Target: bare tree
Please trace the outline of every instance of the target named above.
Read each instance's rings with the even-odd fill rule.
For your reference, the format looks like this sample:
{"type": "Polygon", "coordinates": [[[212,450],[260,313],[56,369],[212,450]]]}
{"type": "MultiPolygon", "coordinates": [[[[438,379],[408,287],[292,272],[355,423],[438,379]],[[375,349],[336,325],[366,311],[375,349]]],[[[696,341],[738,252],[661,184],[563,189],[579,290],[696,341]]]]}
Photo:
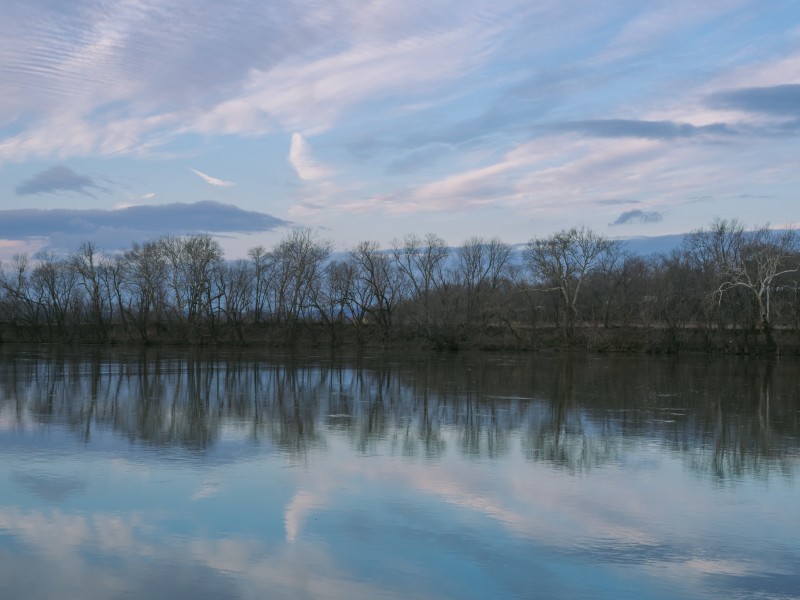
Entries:
{"type": "Polygon", "coordinates": [[[27,254],[18,254],[13,257],[8,272],[0,264],[0,286],[4,293],[3,301],[5,317],[18,334],[23,330],[31,331],[33,335],[38,337],[39,333],[38,329],[45,307],[44,289],[32,285],[31,260],[27,254]]]}
{"type": "Polygon", "coordinates": [[[237,341],[244,342],[244,331],[243,327],[246,317],[252,311],[254,295],[253,291],[256,281],[253,275],[253,264],[242,259],[229,262],[221,262],[215,271],[216,282],[214,287],[219,291],[220,309],[226,317],[226,321],[237,341]]]}
{"type": "Polygon", "coordinates": [[[211,309],[214,300],[212,284],[214,271],[223,257],[222,247],[208,234],[196,234],[185,237],[166,237],[160,239],[160,249],[169,267],[169,284],[172,294],[172,310],[174,318],[178,323],[185,322],[189,325],[189,333],[198,333],[198,326],[204,324],[213,337],[215,333],[215,312],[211,309]]]}
{"type": "Polygon", "coordinates": [[[632,272],[642,267],[641,260],[628,253],[622,241],[609,241],[607,249],[602,254],[596,271],[600,280],[597,302],[602,304],[602,315],[604,328],[608,328],[611,320],[612,307],[620,292],[625,286],[632,272]]]}
{"type": "Polygon", "coordinates": [[[350,323],[353,327],[359,344],[363,341],[362,330],[364,311],[359,300],[359,290],[357,284],[357,275],[355,267],[350,261],[332,260],[325,267],[321,277],[313,287],[312,300],[314,308],[328,327],[332,345],[337,342],[339,330],[344,323],[350,323]]]}
{"type": "Polygon", "coordinates": [[[735,288],[741,288],[748,292],[755,301],[760,325],[769,349],[776,348],[772,333],[770,309],[770,292],[776,280],[782,275],[799,271],[796,262],[790,262],[797,249],[797,238],[793,229],[788,229],[778,232],[771,229],[766,225],[751,231],[742,233],[734,249],[721,264],[721,276],[723,280],[718,289],[719,294],[735,288]]]}
{"type": "Polygon", "coordinates": [[[125,252],[123,256],[124,264],[121,303],[125,306],[124,310],[134,322],[142,340],[146,342],[149,340],[149,326],[151,317],[158,323],[165,309],[165,292],[168,268],[161,241],[147,241],[142,244],[134,243],[131,249],[125,252]],[[127,302],[122,300],[123,296],[127,298],[127,302]]]}
{"type": "Polygon", "coordinates": [[[212,284],[214,272],[223,258],[223,252],[219,243],[208,234],[195,234],[184,239],[184,253],[185,261],[181,266],[184,273],[183,277],[186,287],[186,305],[188,321],[192,324],[205,317],[213,328],[215,314],[211,306],[215,298],[212,294],[212,284]]]}
{"type": "Polygon", "coordinates": [[[368,301],[363,302],[362,309],[374,318],[379,327],[384,338],[388,335],[393,326],[393,320],[395,308],[402,297],[404,278],[404,274],[397,266],[389,254],[380,250],[376,241],[363,241],[350,251],[350,260],[356,270],[358,278],[364,283],[369,293],[368,301]]]}
{"type": "Polygon", "coordinates": [[[256,324],[260,323],[263,318],[265,308],[268,302],[268,292],[270,287],[271,279],[274,275],[274,262],[272,256],[263,246],[259,245],[248,250],[248,256],[252,263],[252,274],[254,279],[253,290],[253,319],[256,324]]]}
{"type": "Polygon", "coordinates": [[[525,246],[524,257],[528,268],[535,278],[559,294],[565,307],[564,336],[570,340],[573,336],[581,288],[586,276],[599,267],[605,254],[612,248],[615,242],[589,229],[573,229],[563,230],[547,238],[534,238],[525,246]]]}
{"type": "Polygon", "coordinates": [[[32,284],[37,290],[36,295],[44,299],[45,315],[51,337],[55,327],[55,333],[64,340],[68,337],[67,327],[69,317],[75,301],[74,292],[76,281],[75,271],[70,266],[68,262],[57,257],[55,253],[47,251],[37,253],[34,257],[38,262],[33,271],[32,278],[32,284]]]}
{"type": "Polygon", "coordinates": [[[125,297],[124,293],[125,273],[125,259],[123,254],[117,254],[112,257],[104,259],[100,266],[99,273],[102,288],[105,295],[105,303],[108,308],[108,321],[112,323],[119,321],[126,332],[128,325],[125,309],[125,297]]]}
{"type": "Polygon", "coordinates": [[[503,278],[507,276],[511,257],[511,247],[498,238],[494,238],[488,241],[480,237],[471,237],[460,245],[456,252],[456,263],[455,268],[456,282],[462,286],[466,295],[466,315],[467,321],[472,321],[477,314],[485,321],[487,317],[486,308],[492,304],[491,297],[499,285],[503,278]]]}
{"type": "Polygon", "coordinates": [[[172,313],[173,321],[180,323],[186,319],[187,312],[186,305],[186,284],[184,280],[185,272],[183,265],[186,263],[185,248],[182,238],[174,236],[166,236],[158,239],[159,253],[163,258],[166,269],[170,301],[166,308],[172,313]]]}
{"type": "Polygon", "coordinates": [[[89,321],[99,339],[104,339],[106,335],[106,329],[103,314],[107,295],[102,287],[104,282],[101,273],[103,269],[103,260],[93,242],[88,241],[81,244],[77,250],[70,257],[71,267],[77,273],[78,284],[85,292],[89,300],[89,321]]]}
{"type": "Polygon", "coordinates": [[[692,269],[699,277],[699,283],[703,289],[703,296],[699,298],[696,313],[705,325],[708,336],[711,329],[715,327],[718,333],[726,328],[726,313],[731,314],[730,308],[725,305],[731,301],[730,295],[722,294],[719,289],[723,279],[723,265],[733,261],[742,242],[745,228],[740,221],[733,219],[728,220],[716,218],[708,229],[702,228],[693,231],[684,238],[683,246],[692,269]]]}
{"type": "Polygon", "coordinates": [[[312,301],[314,287],[332,251],[330,242],[320,239],[313,230],[306,228],[298,228],[292,230],[273,250],[272,255],[275,265],[275,273],[271,281],[271,294],[278,319],[288,325],[290,341],[294,341],[301,316],[314,307],[312,301]]]}
{"type": "Polygon", "coordinates": [[[412,290],[408,295],[417,310],[412,311],[414,320],[426,336],[431,336],[432,315],[435,292],[445,284],[445,269],[449,251],[445,241],[440,237],[429,233],[423,238],[410,234],[405,236],[402,241],[395,239],[392,243],[392,255],[397,268],[403,276],[404,281],[409,283],[412,290]]]}

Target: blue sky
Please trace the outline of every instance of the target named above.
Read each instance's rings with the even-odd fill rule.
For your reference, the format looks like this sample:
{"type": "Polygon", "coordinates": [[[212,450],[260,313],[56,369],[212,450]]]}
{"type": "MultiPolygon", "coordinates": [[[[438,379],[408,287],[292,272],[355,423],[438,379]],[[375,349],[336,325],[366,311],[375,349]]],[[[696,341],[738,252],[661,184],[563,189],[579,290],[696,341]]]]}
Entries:
{"type": "Polygon", "coordinates": [[[800,5],[796,0],[542,1],[423,0],[346,2],[162,0],[5,0],[0,33],[0,257],[44,247],[69,248],[90,238],[107,250],[158,235],[208,231],[218,236],[230,257],[243,255],[250,246],[274,244],[292,226],[312,226],[341,251],[366,238],[385,244],[408,233],[435,232],[454,245],[475,234],[516,243],[581,224],[615,237],[680,233],[708,224],[715,217],[736,217],[748,224],[788,225],[799,221],[800,147],[800,5]]]}

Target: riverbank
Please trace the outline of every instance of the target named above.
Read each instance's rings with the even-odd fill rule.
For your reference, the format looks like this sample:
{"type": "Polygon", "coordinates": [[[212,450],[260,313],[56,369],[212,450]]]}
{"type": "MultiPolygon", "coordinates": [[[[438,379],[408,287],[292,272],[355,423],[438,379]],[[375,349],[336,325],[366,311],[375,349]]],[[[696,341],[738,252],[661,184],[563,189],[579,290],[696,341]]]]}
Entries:
{"type": "Polygon", "coordinates": [[[785,329],[773,329],[774,348],[770,348],[763,334],[757,330],[692,326],[672,328],[663,325],[643,326],[609,326],[584,324],[576,327],[571,337],[566,338],[561,327],[505,325],[474,327],[462,327],[457,330],[423,331],[408,327],[399,327],[388,332],[371,325],[321,324],[317,323],[289,326],[284,324],[260,323],[234,329],[221,327],[214,330],[204,327],[153,326],[145,334],[118,326],[112,326],[100,331],[96,328],[77,328],[64,332],[19,327],[3,329],[0,343],[13,345],[37,343],[74,345],[78,344],[142,346],[241,347],[370,349],[406,349],[422,351],[453,351],[468,350],[491,351],[563,351],[580,350],[601,353],[675,354],[683,352],[740,355],[800,355],[800,331],[785,329]]]}

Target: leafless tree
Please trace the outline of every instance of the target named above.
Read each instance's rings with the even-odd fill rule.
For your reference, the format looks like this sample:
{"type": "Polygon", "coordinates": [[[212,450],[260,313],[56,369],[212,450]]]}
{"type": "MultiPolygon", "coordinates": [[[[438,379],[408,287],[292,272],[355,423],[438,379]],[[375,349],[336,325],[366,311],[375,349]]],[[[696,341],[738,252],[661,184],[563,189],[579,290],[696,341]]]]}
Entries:
{"type": "Polygon", "coordinates": [[[214,272],[223,256],[221,245],[208,234],[195,234],[184,237],[165,237],[160,239],[160,249],[167,262],[169,276],[168,280],[172,299],[172,314],[177,323],[187,323],[189,327],[188,331],[189,335],[205,335],[198,326],[205,325],[205,331],[215,336],[215,323],[216,315],[211,306],[216,299],[212,285],[214,272]]]}
{"type": "Polygon", "coordinates": [[[259,245],[248,250],[248,256],[252,264],[252,274],[254,279],[253,290],[253,318],[256,325],[262,321],[269,297],[268,294],[270,288],[271,280],[274,275],[274,262],[272,256],[263,246],[259,245]]]}
{"type": "Polygon", "coordinates": [[[411,286],[410,293],[406,294],[413,303],[412,318],[426,336],[431,336],[432,322],[436,291],[446,284],[446,264],[449,253],[449,249],[444,239],[433,234],[428,234],[423,238],[410,234],[404,237],[402,241],[395,239],[392,243],[392,255],[397,268],[403,276],[403,280],[411,286]]]}
{"type": "Polygon", "coordinates": [[[186,305],[188,321],[193,324],[205,316],[213,326],[215,314],[212,308],[212,304],[216,298],[212,285],[214,271],[222,260],[223,254],[220,244],[208,234],[197,234],[186,237],[183,241],[185,262],[180,265],[184,273],[183,277],[186,288],[186,305]]]}
{"type": "Polygon", "coordinates": [[[244,324],[248,314],[252,311],[256,280],[254,276],[252,263],[241,259],[229,262],[220,262],[214,272],[216,280],[215,285],[219,298],[219,309],[225,316],[227,325],[238,342],[244,342],[244,324]]]}
{"type": "Polygon", "coordinates": [[[466,301],[466,318],[469,322],[479,315],[484,322],[488,317],[486,310],[488,306],[496,305],[494,294],[503,278],[507,276],[511,257],[511,247],[497,238],[489,240],[479,237],[472,237],[461,244],[456,251],[455,280],[465,291],[466,301]]]}
{"type": "Polygon", "coordinates": [[[274,276],[271,280],[271,293],[276,314],[279,321],[288,325],[290,341],[294,340],[302,316],[313,307],[313,290],[332,251],[331,243],[321,239],[313,230],[306,228],[298,228],[292,230],[285,238],[278,243],[272,253],[275,269],[274,276]]]}
{"type": "Polygon", "coordinates": [[[731,308],[726,303],[731,304],[733,299],[730,295],[720,293],[719,288],[723,280],[723,265],[734,260],[744,235],[744,225],[736,219],[726,220],[717,218],[708,229],[702,228],[693,231],[684,238],[682,245],[692,270],[698,275],[703,291],[703,296],[698,299],[697,312],[700,321],[704,323],[708,332],[713,328],[719,333],[726,328],[726,313],[732,313],[731,308]]]}
{"type": "Polygon", "coordinates": [[[13,257],[7,271],[4,265],[0,265],[0,286],[3,291],[3,302],[5,318],[18,334],[24,329],[38,337],[38,328],[45,309],[45,302],[44,289],[31,285],[32,267],[30,257],[26,254],[18,254],[13,257]]]}
{"type": "Polygon", "coordinates": [[[605,328],[609,327],[614,304],[625,285],[633,270],[642,266],[640,260],[628,253],[623,242],[609,239],[607,250],[601,254],[599,263],[596,272],[600,282],[597,290],[598,294],[597,302],[602,305],[602,320],[605,328]]]}
{"type": "Polygon", "coordinates": [[[393,326],[394,311],[402,297],[404,286],[404,274],[397,266],[390,255],[380,250],[377,242],[371,241],[362,241],[351,250],[349,259],[356,269],[358,279],[365,285],[370,297],[365,301],[361,308],[369,314],[377,323],[384,338],[388,335],[393,326]]]}
{"type": "Polygon", "coordinates": [[[69,317],[75,301],[74,292],[77,279],[68,261],[60,258],[53,252],[49,251],[38,252],[34,257],[37,261],[32,274],[32,285],[37,289],[36,295],[44,298],[44,312],[51,335],[55,332],[60,337],[64,339],[68,338],[67,326],[69,317]]]}
{"type": "Polygon", "coordinates": [[[101,281],[101,285],[105,298],[104,302],[108,308],[108,321],[112,323],[118,321],[122,326],[123,330],[127,331],[128,323],[125,307],[124,285],[125,281],[125,258],[123,254],[117,254],[103,260],[98,271],[101,281]]]}
{"type": "Polygon", "coordinates": [[[525,246],[524,257],[527,266],[535,279],[546,285],[548,289],[559,294],[565,308],[564,334],[567,339],[573,338],[581,288],[587,275],[599,267],[605,254],[609,252],[615,242],[589,229],[572,229],[564,230],[545,238],[534,238],[525,246]]]}
{"type": "Polygon", "coordinates": [[[358,343],[363,342],[362,329],[364,312],[358,299],[357,275],[354,265],[348,261],[332,260],[325,267],[320,277],[313,287],[312,296],[312,303],[316,312],[327,326],[330,336],[331,343],[335,345],[338,340],[340,330],[346,322],[353,326],[358,343]]]}
{"type": "Polygon", "coordinates": [[[185,248],[182,238],[175,236],[166,236],[158,239],[159,249],[159,254],[163,257],[167,276],[167,287],[169,291],[167,308],[176,323],[180,323],[186,319],[187,312],[186,307],[186,284],[184,280],[185,270],[183,266],[186,261],[185,248]]]}
{"type": "Polygon", "coordinates": [[[798,272],[798,265],[792,258],[797,249],[797,238],[794,230],[790,228],[779,232],[771,230],[768,225],[740,234],[733,250],[720,265],[722,282],[717,290],[719,294],[735,288],[740,288],[746,291],[755,301],[762,331],[769,349],[775,349],[775,343],[773,338],[770,309],[770,293],[777,279],[783,275],[798,272]]]}
{"type": "Polygon", "coordinates": [[[104,267],[103,259],[93,242],[88,241],[81,244],[77,250],[70,256],[70,267],[76,271],[78,286],[83,289],[88,298],[89,310],[89,322],[99,339],[104,339],[106,335],[106,328],[103,316],[106,300],[108,296],[103,288],[104,281],[101,273],[104,267]]]}
{"type": "Polygon", "coordinates": [[[160,240],[146,242],[142,244],[134,243],[131,249],[124,253],[123,294],[120,298],[126,297],[126,302],[120,299],[125,311],[135,324],[143,341],[148,341],[151,317],[158,323],[165,310],[165,290],[167,283],[168,266],[163,251],[164,247],[160,240]]]}

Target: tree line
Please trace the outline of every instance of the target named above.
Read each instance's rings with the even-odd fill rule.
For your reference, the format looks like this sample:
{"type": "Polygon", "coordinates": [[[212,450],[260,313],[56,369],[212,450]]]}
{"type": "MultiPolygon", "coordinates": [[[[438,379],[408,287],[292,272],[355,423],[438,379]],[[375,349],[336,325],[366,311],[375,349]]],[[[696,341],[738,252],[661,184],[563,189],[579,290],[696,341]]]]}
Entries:
{"type": "Polygon", "coordinates": [[[532,239],[520,249],[495,238],[471,237],[455,248],[436,235],[407,235],[384,248],[374,241],[361,241],[344,254],[333,255],[333,245],[311,229],[292,229],[273,248],[250,248],[245,259],[226,260],[220,244],[208,234],[169,236],[137,243],[122,252],[104,252],[88,241],[66,256],[45,251],[0,263],[0,341],[80,341],[162,343],[261,343],[287,345],[309,343],[394,345],[414,342],[437,348],[481,347],[538,348],[554,345],[616,349],[635,348],[677,350],[684,348],[733,351],[792,349],[800,348],[799,245],[794,229],[746,228],[740,221],[717,219],[710,226],[688,233],[678,249],[643,257],[629,251],[624,243],[585,228],[572,228],[532,239]]]}

